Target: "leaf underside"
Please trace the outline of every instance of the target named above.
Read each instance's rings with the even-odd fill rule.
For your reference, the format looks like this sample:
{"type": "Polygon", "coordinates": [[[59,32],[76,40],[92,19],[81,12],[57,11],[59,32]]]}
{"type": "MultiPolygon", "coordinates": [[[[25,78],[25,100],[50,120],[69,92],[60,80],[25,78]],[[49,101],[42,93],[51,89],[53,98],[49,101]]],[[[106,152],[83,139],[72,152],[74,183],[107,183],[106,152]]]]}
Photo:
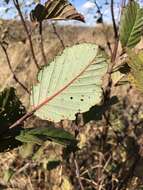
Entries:
{"type": "Polygon", "coordinates": [[[62,88],[66,86],[64,90],[45,105],[38,110],[35,114],[43,119],[51,120],[57,122],[63,119],[68,119],[72,120],[75,119],[75,114],[79,112],[83,112],[88,111],[90,107],[96,105],[94,104],[99,104],[102,98],[102,91],[101,87],[102,83],[102,78],[107,70],[107,66],[106,59],[103,54],[99,53],[99,49],[97,45],[88,43],[81,44],[72,46],[74,47],[67,48],[63,51],[62,55],[56,57],[53,62],[50,63],[50,65],[46,66],[40,71],[38,75],[38,79],[39,83],[35,86],[33,86],[31,98],[31,103],[33,106],[37,106],[47,98],[52,96],[62,89],[62,88]]]}
{"type": "Polygon", "coordinates": [[[132,48],[136,46],[139,42],[141,38],[143,27],[143,9],[139,7],[139,4],[137,2],[131,1],[124,10],[121,18],[120,31],[120,40],[123,48],[132,48]]]}

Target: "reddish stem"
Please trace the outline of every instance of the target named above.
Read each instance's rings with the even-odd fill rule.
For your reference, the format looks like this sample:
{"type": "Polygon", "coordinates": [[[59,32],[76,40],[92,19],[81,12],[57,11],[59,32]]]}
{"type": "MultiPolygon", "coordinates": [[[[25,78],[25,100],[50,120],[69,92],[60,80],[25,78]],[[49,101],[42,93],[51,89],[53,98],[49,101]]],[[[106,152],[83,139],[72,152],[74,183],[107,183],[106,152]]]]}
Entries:
{"type": "Polygon", "coordinates": [[[21,118],[14,123],[14,124],[9,127],[12,128],[13,128],[20,124],[24,121],[31,116],[38,110],[43,106],[45,105],[57,96],[67,88],[82,75],[95,60],[95,58],[79,73],[74,79],[73,79],[69,82],[63,87],[54,94],[51,96],[47,98],[39,104],[34,108],[33,109],[32,111],[26,114],[21,118]]]}

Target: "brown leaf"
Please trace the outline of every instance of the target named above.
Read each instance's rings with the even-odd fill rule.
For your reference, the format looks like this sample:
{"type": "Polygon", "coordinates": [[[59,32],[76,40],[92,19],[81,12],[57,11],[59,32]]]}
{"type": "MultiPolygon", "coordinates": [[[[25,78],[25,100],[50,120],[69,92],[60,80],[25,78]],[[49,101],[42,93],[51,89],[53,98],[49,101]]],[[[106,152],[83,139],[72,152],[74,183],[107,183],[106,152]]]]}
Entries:
{"type": "Polygon", "coordinates": [[[61,20],[67,20],[71,19],[80,21],[85,22],[84,17],[82,14],[78,13],[74,6],[67,0],[48,0],[45,4],[45,6],[44,6],[40,4],[37,5],[34,10],[31,11],[30,16],[32,21],[36,21],[40,22],[44,20],[44,19],[61,20]]]}

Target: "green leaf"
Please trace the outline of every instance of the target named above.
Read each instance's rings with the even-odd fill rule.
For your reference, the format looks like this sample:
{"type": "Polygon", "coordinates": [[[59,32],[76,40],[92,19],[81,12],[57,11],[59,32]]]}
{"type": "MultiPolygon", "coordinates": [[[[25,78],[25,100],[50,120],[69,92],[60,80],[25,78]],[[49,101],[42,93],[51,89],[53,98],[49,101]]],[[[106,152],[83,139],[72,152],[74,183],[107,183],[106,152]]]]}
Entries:
{"type": "Polygon", "coordinates": [[[102,99],[102,78],[106,72],[107,68],[107,62],[105,57],[96,44],[84,43],[82,44],[72,46],[74,47],[67,48],[63,51],[62,55],[56,57],[53,62],[46,66],[40,71],[38,75],[38,79],[39,83],[35,86],[33,86],[31,98],[31,104],[35,107],[40,104],[45,106],[40,106],[41,108],[36,111],[36,115],[43,119],[50,120],[57,122],[63,119],[75,120],[75,114],[79,112],[84,113],[82,112],[89,111],[90,107],[100,103],[102,99]]]}
{"type": "Polygon", "coordinates": [[[120,31],[120,40],[123,48],[127,47],[128,48],[132,48],[136,46],[139,42],[141,38],[143,27],[143,9],[139,7],[139,4],[137,2],[131,1],[130,2],[125,9],[124,8],[123,14],[121,18],[120,31]]]}
{"type": "Polygon", "coordinates": [[[42,145],[43,144],[43,140],[42,140],[35,135],[35,137],[33,134],[29,134],[28,132],[24,130],[25,131],[21,131],[20,135],[16,136],[16,139],[22,142],[35,144],[42,145]]]}
{"type": "Polygon", "coordinates": [[[70,145],[71,143],[76,144],[76,140],[73,135],[61,128],[49,127],[40,127],[38,128],[30,129],[26,129],[21,132],[16,138],[18,140],[25,143],[34,143],[40,145],[41,145],[47,140],[51,140],[60,144],[66,145],[70,145]]]}
{"type": "Polygon", "coordinates": [[[128,50],[127,52],[129,57],[128,65],[131,67],[131,71],[129,77],[130,82],[134,85],[142,92],[143,92],[143,51],[142,51],[137,54],[133,51],[132,50],[128,50]]]}

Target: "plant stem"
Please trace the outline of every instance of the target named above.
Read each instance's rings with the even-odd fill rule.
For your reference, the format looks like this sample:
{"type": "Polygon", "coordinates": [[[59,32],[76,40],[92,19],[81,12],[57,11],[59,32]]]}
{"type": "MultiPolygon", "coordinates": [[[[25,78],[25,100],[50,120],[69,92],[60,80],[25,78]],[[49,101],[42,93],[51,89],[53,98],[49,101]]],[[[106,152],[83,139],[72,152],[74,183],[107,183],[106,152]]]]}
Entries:
{"type": "Polygon", "coordinates": [[[52,26],[55,34],[59,40],[63,49],[65,49],[65,47],[64,43],[59,34],[57,31],[56,27],[54,23],[52,23],[52,26]]]}
{"type": "Polygon", "coordinates": [[[38,70],[40,69],[40,65],[39,67],[35,54],[32,41],[31,36],[29,32],[28,28],[25,21],[21,11],[20,6],[18,0],[13,0],[13,2],[17,10],[20,17],[25,30],[29,41],[31,51],[34,62],[38,70]]]}
{"type": "MultiPolygon", "coordinates": [[[[112,72],[116,62],[115,62],[117,54],[119,41],[118,29],[117,28],[114,15],[114,0],[111,0],[111,9],[112,21],[114,33],[114,39],[115,41],[114,46],[111,57],[111,60],[108,66],[108,68],[106,76],[106,86],[104,88],[104,105],[105,107],[108,103],[110,99],[112,87],[112,72]]],[[[108,110],[104,113],[105,125],[103,135],[103,140],[105,144],[106,142],[107,136],[109,127],[113,125],[110,122],[110,110],[108,110]]]]}
{"type": "Polygon", "coordinates": [[[114,0],[111,0],[111,10],[112,20],[114,32],[114,36],[115,42],[113,52],[111,59],[112,65],[111,69],[113,69],[113,65],[114,66],[117,53],[118,47],[119,38],[118,31],[115,20],[114,11],[114,0]]]}
{"type": "Polygon", "coordinates": [[[3,43],[1,41],[0,43],[1,48],[2,46],[3,51],[5,54],[8,65],[10,70],[13,75],[14,80],[25,90],[29,95],[30,93],[30,92],[26,87],[25,85],[21,83],[14,72],[9,58],[6,48],[5,48],[3,43]]]}
{"type": "Polygon", "coordinates": [[[111,10],[112,20],[114,32],[114,37],[115,41],[113,50],[111,58],[111,61],[108,67],[107,76],[107,85],[105,89],[105,92],[104,93],[107,100],[107,102],[110,97],[112,82],[111,75],[114,65],[115,67],[115,62],[117,54],[119,39],[118,31],[115,20],[114,13],[114,0],[111,0],[111,10]]]}
{"type": "Polygon", "coordinates": [[[79,167],[76,159],[74,157],[74,162],[76,174],[76,176],[78,180],[81,190],[84,190],[84,187],[81,180],[80,176],[79,167]]]}
{"type": "MultiPolygon", "coordinates": [[[[108,38],[108,32],[107,34],[106,24],[104,24],[104,19],[101,24],[102,24],[103,29],[103,33],[104,33],[106,39],[106,43],[111,55],[112,55],[112,50],[111,45],[108,38]]],[[[102,13],[100,9],[100,6],[98,4],[96,0],[94,2],[97,8],[97,10],[100,14],[101,16],[102,14],[102,13]]]]}
{"type": "Polygon", "coordinates": [[[42,28],[42,22],[39,22],[39,27],[40,41],[40,47],[43,58],[43,59],[45,66],[48,62],[47,61],[46,55],[44,49],[43,37],[42,28]]]}

